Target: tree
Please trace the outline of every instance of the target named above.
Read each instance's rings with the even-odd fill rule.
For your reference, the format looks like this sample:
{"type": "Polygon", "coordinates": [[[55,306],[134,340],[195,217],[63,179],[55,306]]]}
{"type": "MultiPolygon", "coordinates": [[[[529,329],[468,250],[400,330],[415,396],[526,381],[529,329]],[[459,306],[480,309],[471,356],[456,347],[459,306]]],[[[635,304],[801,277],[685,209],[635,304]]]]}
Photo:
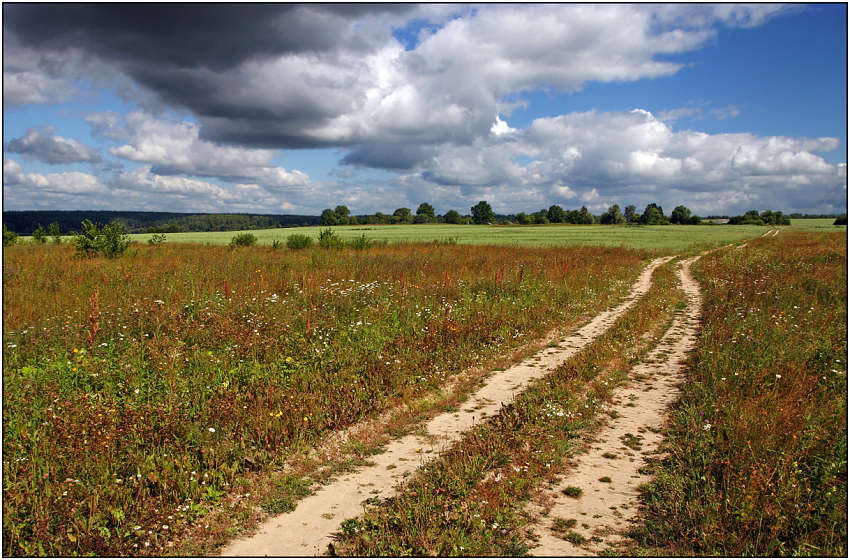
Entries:
{"type": "Polygon", "coordinates": [[[336,213],[332,210],[328,208],[322,211],[320,218],[320,225],[327,226],[334,225],[338,225],[338,219],[336,213]]]}
{"type": "Polygon", "coordinates": [[[577,223],[582,224],[594,224],[596,220],[592,214],[591,215],[586,206],[582,206],[578,213],[578,218],[577,223]]]}
{"type": "Polygon", "coordinates": [[[419,206],[416,213],[417,217],[424,216],[426,222],[433,222],[435,219],[435,212],[433,206],[423,201],[419,206]]]}
{"type": "Polygon", "coordinates": [[[444,216],[445,223],[454,224],[461,224],[461,216],[457,211],[453,210],[449,210],[444,216]]]}
{"type": "Polygon", "coordinates": [[[674,224],[688,224],[690,220],[691,215],[691,211],[687,207],[680,205],[675,208],[672,213],[670,221],[674,224]]]}
{"type": "Polygon", "coordinates": [[[642,224],[651,225],[660,225],[669,223],[663,213],[663,208],[655,203],[650,203],[646,208],[640,220],[642,224]]]}
{"type": "Polygon", "coordinates": [[[834,220],[833,225],[847,225],[847,216],[848,215],[844,214],[839,216],[834,220]]]}
{"type": "Polygon", "coordinates": [[[481,201],[471,208],[472,219],[475,224],[488,224],[495,221],[495,215],[490,205],[485,201],[481,201]]]}
{"type": "Polygon", "coordinates": [[[636,207],[633,205],[629,205],[625,208],[624,215],[628,223],[636,223],[640,221],[640,216],[636,212],[636,207]]]}
{"type": "Polygon", "coordinates": [[[346,206],[342,205],[338,205],[334,210],[337,220],[336,224],[348,224],[350,220],[349,215],[350,215],[350,211],[346,206]]]}
{"type": "Polygon", "coordinates": [[[413,216],[409,208],[402,207],[397,209],[393,212],[393,216],[401,223],[413,223],[413,216]]]}
{"type": "Polygon", "coordinates": [[[600,219],[600,223],[605,224],[620,224],[626,222],[626,217],[621,213],[619,205],[616,204],[608,208],[607,212],[603,213],[600,219]]]}
{"type": "Polygon", "coordinates": [[[561,206],[557,205],[551,205],[547,212],[547,217],[550,223],[562,223],[566,221],[566,215],[564,211],[561,206]]]}
{"type": "Polygon", "coordinates": [[[530,217],[524,212],[519,212],[516,216],[516,220],[518,224],[528,224],[532,223],[532,221],[530,217]]]}

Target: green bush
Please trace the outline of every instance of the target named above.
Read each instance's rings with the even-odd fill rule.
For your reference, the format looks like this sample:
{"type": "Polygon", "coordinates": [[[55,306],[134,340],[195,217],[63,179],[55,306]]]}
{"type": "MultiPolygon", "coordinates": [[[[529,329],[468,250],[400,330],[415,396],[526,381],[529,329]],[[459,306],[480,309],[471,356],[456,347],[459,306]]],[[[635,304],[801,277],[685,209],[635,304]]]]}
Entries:
{"type": "Polygon", "coordinates": [[[34,242],[42,244],[46,243],[47,239],[47,232],[40,223],[37,228],[33,231],[32,236],[34,242]]]}
{"type": "Polygon", "coordinates": [[[124,253],[129,246],[130,240],[123,225],[116,221],[101,227],[86,219],[81,224],[82,232],[74,234],[73,243],[76,248],[76,254],[84,256],[92,256],[99,253],[109,258],[113,258],[124,253]]]}
{"type": "Polygon", "coordinates": [[[361,234],[361,236],[353,239],[348,242],[348,246],[354,249],[361,250],[365,250],[371,248],[373,245],[373,241],[367,238],[365,234],[361,234]]]}
{"type": "Polygon", "coordinates": [[[2,228],[3,234],[3,247],[8,246],[16,244],[18,236],[14,231],[8,230],[4,224],[2,228]]]}
{"type": "Polygon", "coordinates": [[[337,236],[331,228],[326,228],[328,229],[321,230],[319,236],[319,245],[323,248],[338,249],[344,247],[345,244],[343,240],[337,236]]]}
{"type": "Polygon", "coordinates": [[[286,246],[290,249],[300,249],[309,248],[313,243],[313,238],[308,235],[304,234],[290,234],[286,239],[286,246]]]}
{"type": "Polygon", "coordinates": [[[48,233],[53,239],[54,244],[62,244],[62,234],[60,226],[57,222],[54,222],[48,225],[48,233]]]}
{"type": "Polygon", "coordinates": [[[158,246],[166,242],[166,235],[163,233],[157,233],[152,235],[152,236],[148,241],[149,245],[158,246]]]}
{"type": "Polygon", "coordinates": [[[236,235],[232,238],[230,245],[231,248],[236,247],[251,246],[255,245],[257,241],[257,237],[253,234],[249,232],[244,232],[236,235]]]}

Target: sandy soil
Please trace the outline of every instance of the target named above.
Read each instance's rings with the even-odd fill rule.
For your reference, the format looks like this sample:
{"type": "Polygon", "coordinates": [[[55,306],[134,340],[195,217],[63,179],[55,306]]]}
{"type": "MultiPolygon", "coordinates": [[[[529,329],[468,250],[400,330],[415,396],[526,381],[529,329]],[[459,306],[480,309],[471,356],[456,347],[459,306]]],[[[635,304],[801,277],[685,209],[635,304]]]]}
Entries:
{"type": "MultiPolygon", "coordinates": [[[[615,417],[595,435],[588,452],[574,459],[571,471],[554,486],[529,505],[528,510],[537,520],[531,527],[540,538],[530,553],[535,556],[595,556],[605,549],[616,549],[629,541],[622,535],[638,513],[638,487],[650,478],[637,472],[646,462],[644,457],[656,453],[662,437],[659,433],[664,423],[668,408],[679,396],[687,354],[695,345],[701,306],[699,287],[688,270],[697,257],[683,261],[679,273],[681,285],[688,298],[687,308],[676,316],[673,323],[649,357],[630,372],[630,383],[618,389],[613,398],[615,417]],[[575,525],[565,531],[576,533],[587,540],[580,545],[562,538],[565,533],[552,530],[556,517],[575,525]],[[576,499],[562,493],[567,486],[579,487],[583,492],[576,499]]],[[[581,540],[573,536],[573,542],[581,540]]]]}
{"type": "Polygon", "coordinates": [[[373,464],[344,475],[300,501],[294,511],[268,519],[253,536],[234,541],[221,550],[222,556],[306,556],[326,554],[333,534],[343,520],[362,514],[362,501],[373,497],[384,498],[394,494],[396,485],[423,463],[433,457],[484,418],[491,416],[529,385],[562,363],[613,325],[616,319],[650,289],[653,270],[673,257],[655,259],[641,274],[627,297],[617,306],[600,314],[573,334],[559,339],[557,347],[547,347],[528,359],[503,371],[493,372],[482,387],[463,404],[462,411],[440,414],[426,425],[426,435],[409,435],[389,443],[384,452],[371,458],[373,464]]]}

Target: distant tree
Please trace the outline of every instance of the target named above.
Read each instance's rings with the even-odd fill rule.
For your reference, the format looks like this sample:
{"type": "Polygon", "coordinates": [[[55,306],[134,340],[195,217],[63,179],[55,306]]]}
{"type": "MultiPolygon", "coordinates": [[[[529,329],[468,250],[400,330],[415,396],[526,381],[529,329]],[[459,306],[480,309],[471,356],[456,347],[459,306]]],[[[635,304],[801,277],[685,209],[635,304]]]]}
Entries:
{"type": "Polygon", "coordinates": [[[345,205],[339,205],[334,209],[334,213],[338,219],[336,223],[341,225],[348,224],[350,220],[350,211],[345,205]]]}
{"type": "Polygon", "coordinates": [[[656,225],[669,224],[668,220],[664,216],[662,207],[654,203],[650,203],[646,208],[640,220],[642,224],[651,225],[656,225]]]}
{"type": "Polygon", "coordinates": [[[42,244],[46,243],[47,239],[47,231],[43,228],[41,224],[38,224],[37,228],[33,231],[32,235],[34,242],[42,244]]]}
{"type": "Polygon", "coordinates": [[[845,213],[844,215],[838,216],[833,223],[833,225],[847,225],[847,216],[845,213]]]}
{"type": "Polygon", "coordinates": [[[577,223],[582,224],[594,224],[596,220],[594,216],[589,212],[586,206],[582,206],[578,213],[578,218],[577,223]]]}
{"type": "Polygon", "coordinates": [[[393,213],[395,220],[400,223],[413,223],[413,215],[410,209],[405,207],[396,209],[393,213]]]}
{"type": "Polygon", "coordinates": [[[516,215],[516,222],[519,224],[528,224],[532,223],[532,221],[530,217],[524,212],[521,212],[516,215]]]}
{"type": "Polygon", "coordinates": [[[628,223],[638,223],[640,220],[640,216],[636,212],[636,207],[633,205],[627,205],[624,211],[624,215],[628,223]]]}
{"type": "Polygon", "coordinates": [[[461,216],[457,211],[453,210],[449,210],[444,216],[445,223],[454,224],[461,224],[461,216]]]}
{"type": "Polygon", "coordinates": [[[61,238],[62,234],[60,226],[57,222],[51,222],[48,227],[48,233],[53,239],[53,243],[57,244],[61,244],[61,238]]]}
{"type": "Polygon", "coordinates": [[[547,209],[542,209],[539,211],[534,213],[530,216],[535,224],[549,224],[548,213],[547,209]]]}
{"type": "Polygon", "coordinates": [[[547,212],[547,217],[550,223],[562,223],[566,221],[566,214],[560,205],[551,205],[547,212]]]}
{"type": "Polygon", "coordinates": [[[426,222],[433,222],[435,219],[435,212],[433,206],[423,201],[419,206],[416,213],[417,217],[420,216],[424,216],[426,222]]]}
{"type": "Polygon", "coordinates": [[[481,201],[471,208],[472,219],[475,224],[486,224],[495,222],[495,214],[487,201],[481,201]]]}
{"type": "Polygon", "coordinates": [[[600,219],[600,223],[605,224],[620,224],[626,222],[626,217],[621,213],[619,205],[616,204],[608,208],[607,212],[603,213],[600,219]]]}
{"type": "Polygon", "coordinates": [[[338,219],[336,213],[329,208],[322,211],[320,218],[320,225],[327,226],[334,225],[338,225],[338,219]]]}
{"type": "Polygon", "coordinates": [[[673,211],[671,215],[670,222],[674,224],[688,224],[691,216],[691,210],[684,206],[681,205],[676,207],[673,211]]]}

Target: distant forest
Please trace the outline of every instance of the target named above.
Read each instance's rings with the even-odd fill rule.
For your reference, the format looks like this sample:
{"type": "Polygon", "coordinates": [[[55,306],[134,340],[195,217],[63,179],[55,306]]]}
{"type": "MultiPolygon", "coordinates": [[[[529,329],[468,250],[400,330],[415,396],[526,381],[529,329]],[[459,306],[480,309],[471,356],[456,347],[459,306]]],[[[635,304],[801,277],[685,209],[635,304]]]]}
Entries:
{"type": "Polygon", "coordinates": [[[87,219],[95,223],[107,224],[117,219],[130,233],[163,233],[209,231],[228,231],[318,225],[320,221],[319,216],[297,215],[253,214],[220,214],[119,211],[3,211],[3,222],[6,228],[20,235],[29,235],[40,225],[46,228],[52,223],[57,223],[64,234],[74,231],[79,231],[83,220],[87,219]]]}
{"type": "MultiPolygon", "coordinates": [[[[327,216],[260,214],[223,214],[151,212],[135,211],[3,211],[3,224],[7,229],[21,235],[30,235],[40,225],[45,228],[54,223],[58,224],[63,235],[79,230],[84,219],[105,225],[115,220],[119,221],[129,233],[165,233],[211,231],[229,231],[323,225],[332,225],[342,223],[419,223],[410,210],[402,207],[392,215],[383,215],[379,212],[374,215],[352,216],[329,224],[327,216]],[[408,219],[397,215],[401,211],[406,211],[408,219]]],[[[543,221],[528,220],[536,215],[548,216],[546,209],[528,215],[524,213],[504,215],[496,214],[480,223],[543,223],[543,221]]],[[[445,215],[421,222],[475,223],[474,216],[462,216],[452,210],[445,215]]],[[[792,219],[807,218],[835,218],[838,214],[808,214],[792,213],[784,216],[792,219]]],[[[593,216],[585,223],[605,223],[605,213],[601,217],[593,216]]],[[[707,218],[729,218],[729,216],[712,216],[707,218]]],[[[347,216],[347,208],[338,205],[337,209],[344,209],[347,216]]],[[[561,210],[556,205],[552,209],[561,210]]]]}

